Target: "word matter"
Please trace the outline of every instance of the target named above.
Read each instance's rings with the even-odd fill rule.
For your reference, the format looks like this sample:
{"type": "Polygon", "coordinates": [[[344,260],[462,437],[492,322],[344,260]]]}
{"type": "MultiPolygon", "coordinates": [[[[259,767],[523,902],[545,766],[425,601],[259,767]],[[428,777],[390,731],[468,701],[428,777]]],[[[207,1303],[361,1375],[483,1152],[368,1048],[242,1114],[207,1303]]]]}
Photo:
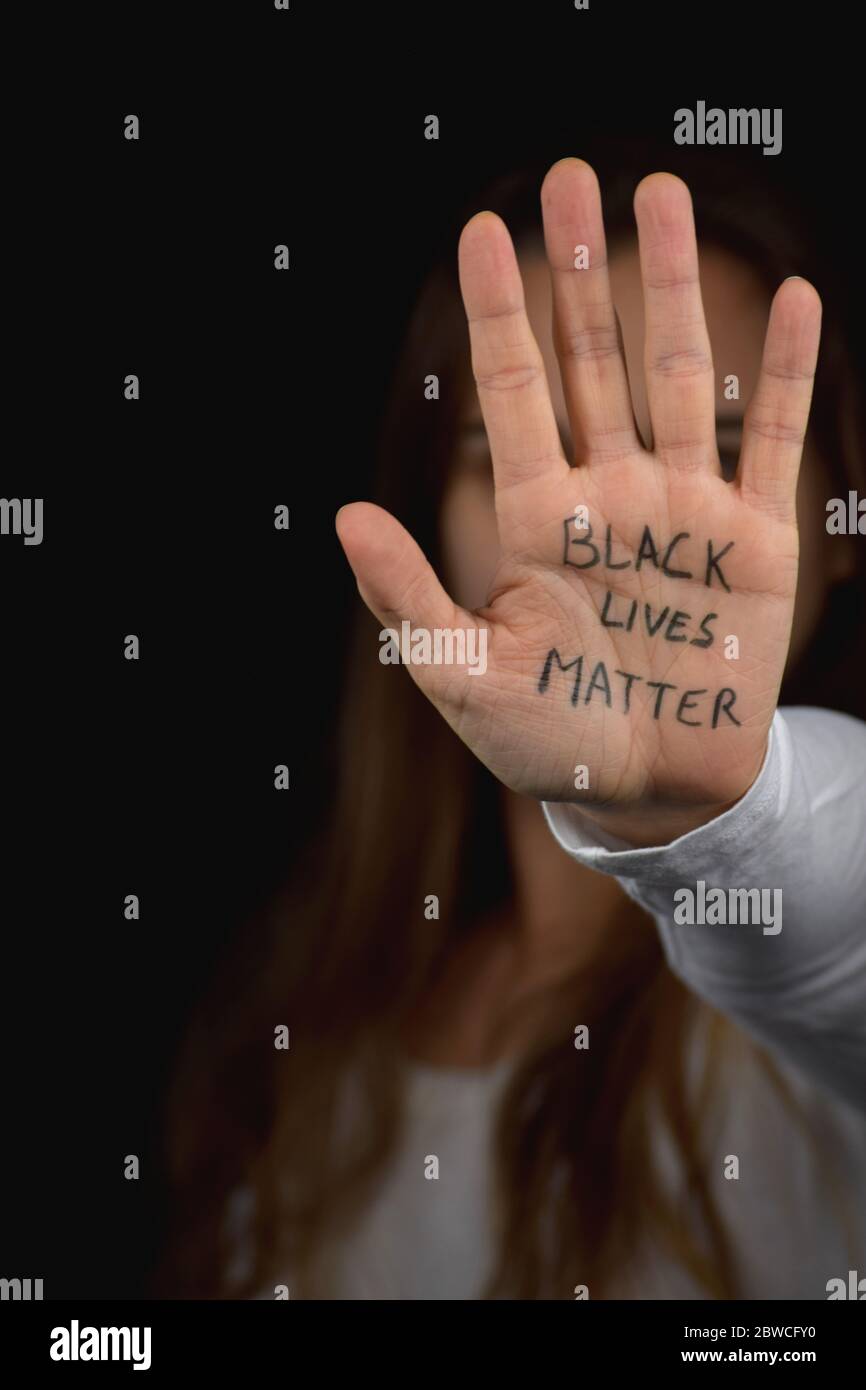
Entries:
{"type": "MultiPolygon", "coordinates": [[[[637,674],[615,669],[611,674],[621,680],[612,682],[605,661],[596,662],[584,687],[584,658],[581,654],[564,664],[556,648],[548,651],[538,685],[538,694],[543,695],[549,689],[554,664],[561,673],[575,671],[571,681],[570,704],[576,707],[584,690],[582,704],[588,705],[595,695],[609,708],[613,707],[615,689],[620,699],[622,713],[630,713],[633,687],[639,683],[644,690],[656,692],[650,697],[653,718],[659,721],[663,712],[683,724],[698,728],[708,722],[703,719],[686,717],[687,713],[698,709],[700,698],[709,694],[708,688],[684,689],[670,682],[649,680],[637,674]],[[677,696],[667,700],[668,692],[682,692],[677,696]]],[[[737,697],[733,689],[724,686],[712,697],[711,728],[717,728],[723,716],[739,727],[741,722],[731,711],[737,697]]]]}

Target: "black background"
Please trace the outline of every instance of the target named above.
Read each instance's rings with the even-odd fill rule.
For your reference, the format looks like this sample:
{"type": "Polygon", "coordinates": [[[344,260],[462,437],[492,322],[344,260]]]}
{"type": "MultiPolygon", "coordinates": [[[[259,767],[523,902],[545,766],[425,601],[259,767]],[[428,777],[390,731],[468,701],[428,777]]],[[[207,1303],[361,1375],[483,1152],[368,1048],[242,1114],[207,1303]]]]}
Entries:
{"type": "Polygon", "coordinates": [[[294,2],[288,14],[251,0],[219,10],[115,6],[97,26],[77,33],[67,101],[40,117],[30,176],[46,216],[24,201],[17,222],[34,255],[60,247],[49,309],[35,307],[13,351],[24,443],[7,466],[5,491],[45,496],[45,543],[36,548],[2,537],[5,848],[0,886],[5,987],[2,1275],[45,1279],[45,1297],[135,1298],[158,1244],[164,1205],[155,1119],[182,1020],[217,949],[288,870],[325,814],[336,769],[329,737],[347,672],[342,653],[346,619],[359,600],[332,526],[338,505],[369,495],[377,421],[405,319],[430,258],[470,190],[522,160],[582,153],[581,140],[598,130],[670,135],[680,105],[783,107],[783,147],[766,176],[792,181],[819,210],[840,257],[851,261],[851,317],[862,308],[861,115],[843,57],[855,44],[841,9],[771,10],[759,49],[754,8],[626,6],[593,0],[587,13],[563,4],[389,7],[294,2]],[[130,891],[141,895],[141,921],[125,922],[121,904],[130,891]],[[291,792],[273,791],[273,766],[291,766],[291,792]],[[123,660],[125,634],[141,636],[141,661],[123,660]],[[124,1181],[123,1157],[142,1157],[142,1180],[124,1181]],[[291,271],[273,270],[273,247],[290,245],[291,271]],[[123,378],[140,375],[142,400],[124,401],[123,378]],[[273,507],[290,506],[291,530],[273,530],[273,507]],[[141,141],[123,139],[123,117],[140,116],[141,141]],[[424,140],[424,116],[439,115],[439,142],[424,140]]]}

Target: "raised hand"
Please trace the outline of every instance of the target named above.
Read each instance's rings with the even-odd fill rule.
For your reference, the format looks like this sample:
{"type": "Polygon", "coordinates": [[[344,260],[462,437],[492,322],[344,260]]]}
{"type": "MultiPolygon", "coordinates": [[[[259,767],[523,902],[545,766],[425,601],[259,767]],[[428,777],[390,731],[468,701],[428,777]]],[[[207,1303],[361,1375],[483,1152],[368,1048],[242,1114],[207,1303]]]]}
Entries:
{"type": "Polygon", "coordinates": [[[552,166],[541,190],[546,247],[553,283],[554,337],[577,458],[564,458],[541,354],[527,320],[518,265],[507,227],[494,213],[479,213],[464,227],[459,246],[460,283],[468,320],[473,369],[493,463],[501,557],[486,607],[470,612],[454,605],[415,542],[395,518],[372,504],[353,503],[338,512],[337,530],[365,601],[385,628],[472,631],[486,644],[486,670],[472,674],[469,664],[408,664],[410,674],[462,739],[509,788],[541,799],[575,801],[635,842],[656,843],[710,818],[745,793],[761,766],[787,654],[797,577],[798,553],[795,494],[818,349],[821,307],[816,290],[801,278],[783,282],[772,303],[759,381],[747,411],[738,474],[732,483],[723,480],[716,443],[714,372],[700,293],[694,224],[688,188],[671,174],[652,174],[639,185],[635,198],[646,319],[645,376],[654,439],[649,451],[637,433],[609,283],[599,188],[591,167],[571,158],[552,166]],[[739,642],[738,660],[726,659],[731,635],[739,642]]]}

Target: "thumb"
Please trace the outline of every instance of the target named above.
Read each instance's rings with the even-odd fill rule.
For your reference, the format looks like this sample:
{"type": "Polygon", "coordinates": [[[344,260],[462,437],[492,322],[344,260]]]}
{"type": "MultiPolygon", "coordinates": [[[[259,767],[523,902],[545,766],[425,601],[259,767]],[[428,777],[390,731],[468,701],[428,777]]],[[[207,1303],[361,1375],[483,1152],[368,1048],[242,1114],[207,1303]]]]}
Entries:
{"type": "MultiPolygon", "coordinates": [[[[431,634],[436,630],[461,630],[478,635],[483,628],[471,613],[455,604],[442,586],[429,562],[414,539],[390,513],[373,504],[361,502],[346,505],[339,510],[335,519],[337,533],[358,584],[359,593],[370,610],[384,626],[395,627],[407,620],[413,629],[422,629],[431,634]]],[[[425,665],[424,669],[431,674],[435,668],[425,665]]],[[[449,678],[453,680],[454,670],[451,664],[449,678]]]]}

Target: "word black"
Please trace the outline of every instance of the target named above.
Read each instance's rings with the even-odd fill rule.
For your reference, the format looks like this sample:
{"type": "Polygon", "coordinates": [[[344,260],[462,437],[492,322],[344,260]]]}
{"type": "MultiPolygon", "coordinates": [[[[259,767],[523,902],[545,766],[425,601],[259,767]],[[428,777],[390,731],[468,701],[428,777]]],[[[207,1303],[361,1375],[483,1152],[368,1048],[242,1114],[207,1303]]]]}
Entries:
{"type": "MultiPolygon", "coordinates": [[[[670,578],[690,579],[694,577],[693,570],[672,568],[671,561],[674,550],[683,541],[689,540],[691,533],[685,532],[677,533],[660,554],[649,526],[645,525],[635,561],[628,558],[614,561],[612,550],[611,525],[606,526],[603,564],[608,569],[621,570],[633,567],[638,572],[646,561],[670,578]]],[[[586,527],[586,534],[578,537],[573,536],[573,516],[564,521],[565,541],[563,563],[581,569],[589,569],[602,562],[601,548],[592,540],[593,530],[591,524],[586,527]],[[572,552],[575,547],[583,554],[589,552],[588,558],[576,559],[572,552]]],[[[725,590],[731,592],[718,561],[733,548],[734,540],[716,551],[712,539],[706,542],[706,560],[704,572],[704,584],[711,587],[714,572],[725,590]]]]}

